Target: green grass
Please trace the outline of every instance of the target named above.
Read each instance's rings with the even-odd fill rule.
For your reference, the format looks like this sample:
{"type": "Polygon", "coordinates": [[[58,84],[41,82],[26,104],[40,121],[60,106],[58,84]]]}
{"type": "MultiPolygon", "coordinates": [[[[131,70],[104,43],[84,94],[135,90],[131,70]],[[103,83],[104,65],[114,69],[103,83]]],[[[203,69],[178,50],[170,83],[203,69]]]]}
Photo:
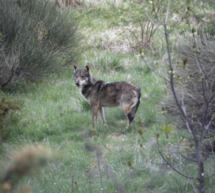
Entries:
{"type": "Polygon", "coordinates": [[[8,157],[11,150],[15,150],[27,144],[40,144],[52,149],[56,157],[39,175],[22,179],[19,185],[29,184],[32,188],[32,193],[52,192],[60,193],[73,192],[82,193],[91,192],[96,193],[102,192],[101,178],[99,174],[98,160],[100,161],[104,192],[149,192],[158,193],[181,192],[192,192],[192,188],[186,180],[175,173],[166,166],[161,165],[162,160],[157,151],[156,144],[156,135],[160,132],[160,144],[172,143],[180,139],[187,134],[179,133],[174,130],[168,140],[160,128],[166,124],[161,111],[161,103],[165,93],[165,85],[163,80],[149,70],[138,56],[137,51],[131,48],[125,49],[128,45],[124,29],[130,25],[135,26],[140,15],[139,7],[135,13],[134,4],[126,1],[128,5],[121,4],[117,6],[110,4],[104,7],[97,6],[74,10],[77,18],[80,22],[79,31],[83,36],[82,45],[83,49],[81,61],[76,66],[84,66],[88,64],[93,75],[106,81],[130,81],[138,85],[142,91],[141,102],[133,124],[129,130],[125,130],[126,124],[126,119],[120,108],[105,108],[107,126],[98,124],[96,133],[92,132],[92,118],[91,109],[80,94],[73,80],[73,68],[60,74],[53,74],[44,81],[33,84],[28,84],[17,90],[16,94],[8,96],[12,98],[19,99],[24,103],[23,109],[15,114],[19,122],[10,126],[11,134],[7,141],[2,144],[2,151],[0,158],[0,165],[8,166],[8,157]],[[86,148],[86,144],[93,146],[101,150],[102,154],[96,155],[96,149],[90,150],[86,148]],[[138,129],[143,130],[143,138],[138,133],[138,129]],[[130,16],[132,12],[135,16],[133,21],[130,16]]]}

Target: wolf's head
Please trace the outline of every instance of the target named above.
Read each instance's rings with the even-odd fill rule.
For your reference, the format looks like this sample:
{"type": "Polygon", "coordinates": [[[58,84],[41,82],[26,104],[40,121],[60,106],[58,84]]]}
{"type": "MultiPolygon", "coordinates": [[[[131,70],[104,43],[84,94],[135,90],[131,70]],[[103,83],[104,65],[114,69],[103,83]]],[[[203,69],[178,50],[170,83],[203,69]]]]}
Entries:
{"type": "Polygon", "coordinates": [[[74,75],[74,79],[77,86],[80,87],[87,85],[89,85],[91,80],[90,79],[91,74],[90,76],[89,66],[86,66],[86,68],[79,68],[76,66],[74,66],[75,71],[74,75]]]}

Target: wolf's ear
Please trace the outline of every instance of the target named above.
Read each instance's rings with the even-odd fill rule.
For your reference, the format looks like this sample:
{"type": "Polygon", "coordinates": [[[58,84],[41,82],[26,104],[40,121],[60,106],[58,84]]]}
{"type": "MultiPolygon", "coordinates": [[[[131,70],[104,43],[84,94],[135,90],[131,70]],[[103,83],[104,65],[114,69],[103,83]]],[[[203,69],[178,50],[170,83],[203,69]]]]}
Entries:
{"type": "Polygon", "coordinates": [[[89,67],[90,66],[86,65],[87,72],[91,71],[89,69],[89,67]]]}
{"type": "Polygon", "coordinates": [[[77,66],[75,64],[74,67],[75,71],[77,68],[77,66]]]}

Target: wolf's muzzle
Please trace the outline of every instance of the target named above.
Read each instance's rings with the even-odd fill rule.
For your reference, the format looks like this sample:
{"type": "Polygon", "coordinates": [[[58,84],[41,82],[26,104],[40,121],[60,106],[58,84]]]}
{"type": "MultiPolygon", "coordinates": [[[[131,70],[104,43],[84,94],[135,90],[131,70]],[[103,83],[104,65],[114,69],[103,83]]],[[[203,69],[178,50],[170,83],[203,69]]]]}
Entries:
{"type": "Polygon", "coordinates": [[[81,85],[77,82],[76,85],[79,86],[81,85]]]}

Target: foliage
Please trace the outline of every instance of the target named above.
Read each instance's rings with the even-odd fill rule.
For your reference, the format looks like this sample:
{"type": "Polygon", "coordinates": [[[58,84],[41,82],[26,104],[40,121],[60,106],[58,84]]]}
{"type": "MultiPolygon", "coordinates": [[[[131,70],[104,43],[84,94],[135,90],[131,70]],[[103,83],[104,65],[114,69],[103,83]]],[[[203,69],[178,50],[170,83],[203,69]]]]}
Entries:
{"type": "Polygon", "coordinates": [[[17,100],[8,100],[6,97],[6,95],[2,95],[1,93],[0,108],[0,144],[7,139],[11,131],[10,130],[8,127],[8,123],[11,123],[11,117],[14,111],[22,109],[21,108],[21,102],[17,100]]]}
{"type": "Polygon", "coordinates": [[[77,48],[76,33],[77,23],[69,18],[67,13],[58,11],[56,7],[51,5],[48,1],[38,0],[18,0],[20,1],[10,0],[8,1],[0,0],[0,12],[1,16],[0,21],[0,26],[2,37],[2,41],[0,45],[0,52],[1,66],[0,70],[1,80],[1,88],[9,85],[13,85],[22,80],[32,81],[41,78],[50,73],[58,70],[65,66],[71,65],[71,63],[77,58],[77,48]]]}

